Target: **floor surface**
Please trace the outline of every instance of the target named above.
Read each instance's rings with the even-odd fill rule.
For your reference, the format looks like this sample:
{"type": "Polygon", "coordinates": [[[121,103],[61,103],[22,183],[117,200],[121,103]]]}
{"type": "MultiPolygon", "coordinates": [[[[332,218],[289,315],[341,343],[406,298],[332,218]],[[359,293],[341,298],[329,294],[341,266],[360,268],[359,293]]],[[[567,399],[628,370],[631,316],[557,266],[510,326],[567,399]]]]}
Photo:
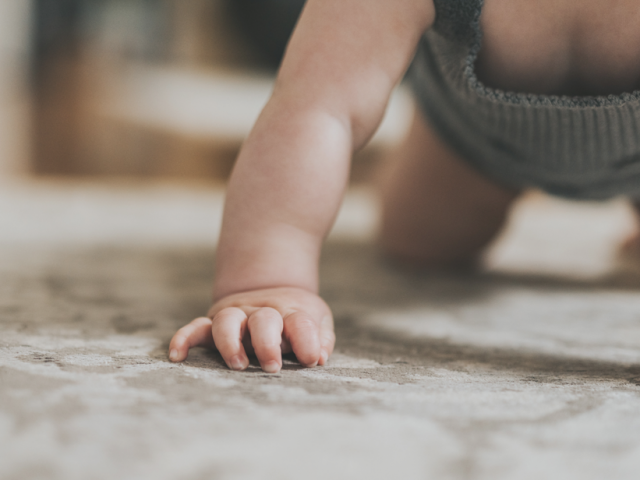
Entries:
{"type": "Polygon", "coordinates": [[[635,479],[640,465],[640,279],[629,264],[616,259],[615,245],[630,229],[630,217],[624,203],[574,204],[532,195],[516,208],[509,230],[489,255],[485,269],[475,273],[420,273],[403,271],[380,258],[371,240],[375,225],[375,203],[369,191],[352,191],[322,259],[322,292],[336,314],[337,349],[327,366],[304,370],[289,357],[280,375],[265,375],[254,365],[241,374],[229,371],[214,351],[196,350],[181,366],[167,362],[166,346],[174,330],[208,308],[214,246],[223,194],[206,186],[128,185],[30,183],[0,188],[0,479],[45,479],[427,479],[635,479]]]}

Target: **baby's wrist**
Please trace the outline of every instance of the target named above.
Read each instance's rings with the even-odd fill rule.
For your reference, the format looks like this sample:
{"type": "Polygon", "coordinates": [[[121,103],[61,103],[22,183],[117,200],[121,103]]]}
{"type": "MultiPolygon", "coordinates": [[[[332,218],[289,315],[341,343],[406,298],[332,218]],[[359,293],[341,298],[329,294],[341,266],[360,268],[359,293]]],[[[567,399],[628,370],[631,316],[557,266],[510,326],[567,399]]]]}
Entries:
{"type": "Polygon", "coordinates": [[[309,288],[308,286],[283,283],[279,284],[257,285],[248,285],[244,287],[229,288],[223,285],[219,285],[216,283],[213,290],[213,303],[215,304],[230,297],[248,295],[259,292],[298,291],[315,295],[319,294],[317,288],[309,288]]]}
{"type": "Polygon", "coordinates": [[[248,264],[232,265],[228,263],[221,265],[216,272],[213,290],[213,296],[216,300],[240,293],[283,288],[301,289],[311,293],[317,293],[319,284],[317,262],[311,262],[297,262],[291,263],[282,261],[273,263],[255,262],[248,264]]]}

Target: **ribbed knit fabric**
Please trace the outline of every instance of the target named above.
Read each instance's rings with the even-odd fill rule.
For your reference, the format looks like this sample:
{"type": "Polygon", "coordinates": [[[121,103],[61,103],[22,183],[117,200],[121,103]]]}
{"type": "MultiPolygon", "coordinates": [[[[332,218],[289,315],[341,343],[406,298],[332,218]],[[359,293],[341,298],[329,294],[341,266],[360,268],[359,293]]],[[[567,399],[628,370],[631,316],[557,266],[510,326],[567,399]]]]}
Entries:
{"type": "Polygon", "coordinates": [[[506,92],[483,85],[476,77],[474,65],[481,44],[480,15],[484,0],[435,0],[437,16],[435,26],[425,33],[410,71],[411,82],[422,108],[439,134],[473,166],[501,183],[520,188],[537,187],[554,194],[570,198],[601,199],[621,194],[640,199],[640,91],[618,95],[570,97],[506,92]]]}

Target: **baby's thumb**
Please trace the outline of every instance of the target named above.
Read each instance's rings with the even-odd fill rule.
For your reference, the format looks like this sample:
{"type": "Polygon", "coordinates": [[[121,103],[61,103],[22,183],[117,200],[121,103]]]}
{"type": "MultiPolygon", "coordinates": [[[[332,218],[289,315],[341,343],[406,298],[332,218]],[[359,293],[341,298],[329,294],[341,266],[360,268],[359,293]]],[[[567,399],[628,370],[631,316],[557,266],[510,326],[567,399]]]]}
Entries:
{"type": "Polygon", "coordinates": [[[321,365],[325,365],[328,359],[333,352],[336,338],[335,336],[333,319],[331,315],[326,315],[323,319],[320,326],[320,338],[321,350],[319,364],[321,365]]]}
{"type": "Polygon", "coordinates": [[[320,360],[321,346],[318,323],[309,315],[303,312],[296,312],[287,316],[284,320],[284,332],[286,337],[290,343],[291,347],[299,362],[306,367],[312,367],[318,364],[320,360]]]}

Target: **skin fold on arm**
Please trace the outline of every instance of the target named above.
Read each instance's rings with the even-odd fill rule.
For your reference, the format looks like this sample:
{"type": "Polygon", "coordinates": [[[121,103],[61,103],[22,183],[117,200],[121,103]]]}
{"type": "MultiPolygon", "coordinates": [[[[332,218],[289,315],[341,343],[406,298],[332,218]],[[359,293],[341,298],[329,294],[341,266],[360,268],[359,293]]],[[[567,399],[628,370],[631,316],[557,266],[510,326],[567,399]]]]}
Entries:
{"type": "Polygon", "coordinates": [[[332,351],[335,340],[330,309],[318,295],[318,262],[322,244],[336,217],[348,179],[351,155],[368,141],[381,121],[391,92],[409,65],[421,35],[433,22],[435,13],[431,0],[309,0],[290,42],[272,95],[241,150],[229,184],[217,257],[213,305],[207,317],[198,318],[178,331],[170,342],[171,361],[183,361],[193,346],[216,346],[230,369],[241,370],[249,366],[248,354],[255,354],[264,371],[275,373],[282,367],[282,353],[292,351],[304,366],[324,364],[332,351]]]}

